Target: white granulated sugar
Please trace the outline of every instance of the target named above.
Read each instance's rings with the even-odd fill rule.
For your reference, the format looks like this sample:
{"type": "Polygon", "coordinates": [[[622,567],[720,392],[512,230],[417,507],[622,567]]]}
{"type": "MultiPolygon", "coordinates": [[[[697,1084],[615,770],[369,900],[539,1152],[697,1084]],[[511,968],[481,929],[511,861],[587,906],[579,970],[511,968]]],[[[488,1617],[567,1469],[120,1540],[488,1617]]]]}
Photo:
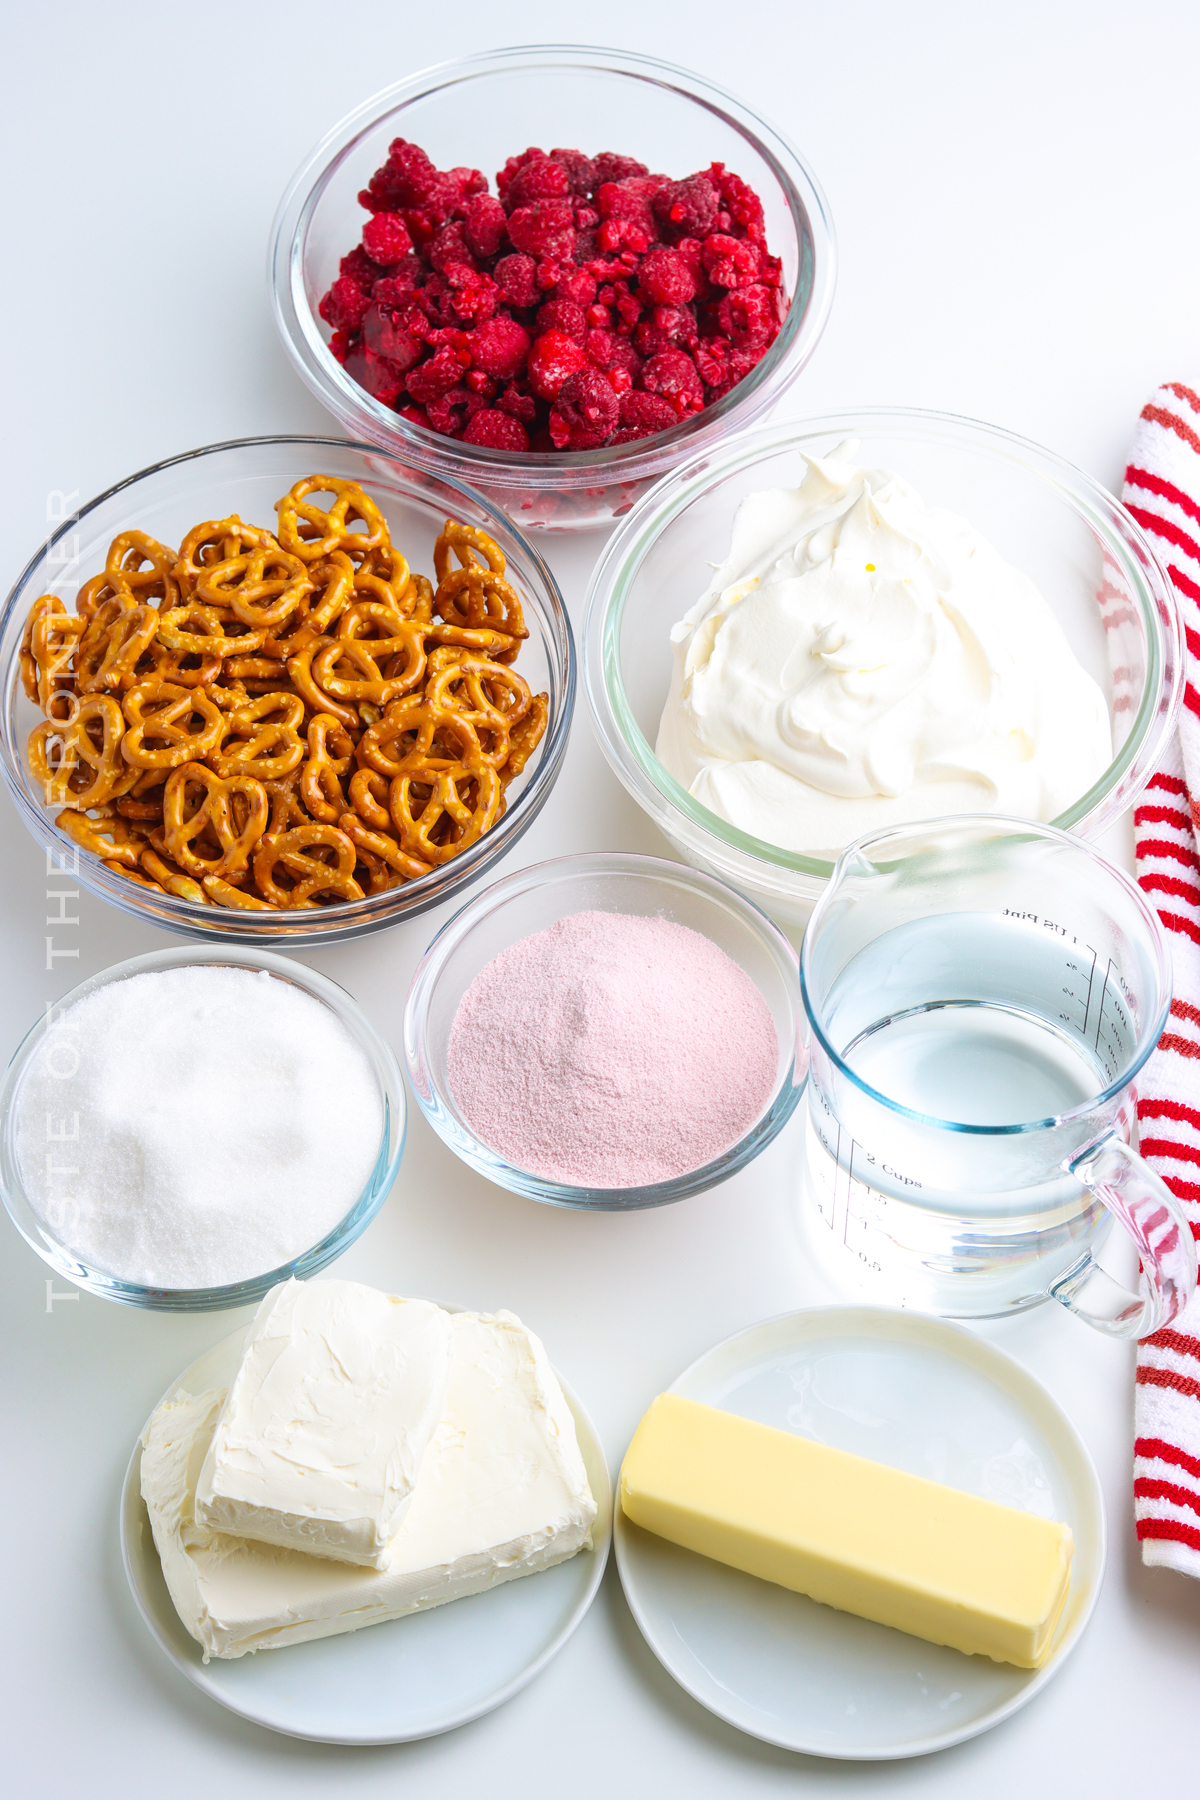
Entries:
{"type": "Polygon", "coordinates": [[[191,1288],[237,1283],[279,1267],[315,1245],[347,1214],[365,1187],[380,1151],[385,1116],[379,1085],[365,1053],[329,1008],[297,987],[266,972],[199,965],[131,976],[98,989],[57,1016],[16,1095],[16,1150],[21,1179],[36,1213],[63,1244],[90,1266],[121,1279],[154,1287],[191,1288]]]}

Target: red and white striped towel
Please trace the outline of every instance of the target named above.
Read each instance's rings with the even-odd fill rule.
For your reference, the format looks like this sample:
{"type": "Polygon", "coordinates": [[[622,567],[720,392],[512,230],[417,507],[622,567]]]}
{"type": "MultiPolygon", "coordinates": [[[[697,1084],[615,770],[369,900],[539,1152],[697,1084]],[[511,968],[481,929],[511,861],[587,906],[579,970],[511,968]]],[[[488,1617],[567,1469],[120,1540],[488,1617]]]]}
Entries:
{"type": "MultiPolygon", "coordinates": [[[[1159,389],[1141,413],[1125,478],[1124,502],[1143,527],[1175,586],[1187,638],[1184,699],[1178,732],[1134,813],[1137,879],[1156,907],[1168,933],[1174,968],[1174,994],[1168,1026],[1138,1083],[1141,1150],[1183,1204],[1195,1236],[1200,1236],[1200,388],[1172,382],[1159,389]]],[[[1200,1577],[1200,1294],[1174,1322],[1139,1344],[1135,1397],[1135,1513],[1144,1562],[1200,1577]]]]}

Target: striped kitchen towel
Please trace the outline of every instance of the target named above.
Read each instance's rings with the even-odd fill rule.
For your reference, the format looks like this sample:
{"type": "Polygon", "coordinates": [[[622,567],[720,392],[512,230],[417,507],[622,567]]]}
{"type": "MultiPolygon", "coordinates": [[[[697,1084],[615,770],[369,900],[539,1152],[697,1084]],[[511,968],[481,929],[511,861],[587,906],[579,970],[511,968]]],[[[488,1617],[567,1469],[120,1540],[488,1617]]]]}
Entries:
{"type": "MultiPolygon", "coordinates": [[[[1157,909],[1169,936],[1174,970],[1174,993],[1168,1025],[1138,1084],[1138,1117],[1142,1151],[1184,1206],[1195,1236],[1200,1237],[1200,385],[1172,382],[1159,389],[1141,413],[1125,478],[1124,502],[1146,532],[1175,587],[1186,635],[1185,688],[1179,730],[1134,813],[1137,878],[1157,909]]],[[[1200,1577],[1200,1294],[1175,1321],[1139,1344],[1135,1397],[1135,1513],[1144,1562],[1200,1577]]]]}

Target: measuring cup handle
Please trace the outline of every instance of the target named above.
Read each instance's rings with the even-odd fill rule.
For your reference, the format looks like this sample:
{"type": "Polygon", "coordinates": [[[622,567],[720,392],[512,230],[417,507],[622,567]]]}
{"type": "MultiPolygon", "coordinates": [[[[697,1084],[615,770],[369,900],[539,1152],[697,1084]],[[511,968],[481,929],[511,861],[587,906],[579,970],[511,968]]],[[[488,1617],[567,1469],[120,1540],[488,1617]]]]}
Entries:
{"type": "Polygon", "coordinates": [[[1052,1297],[1102,1332],[1117,1337],[1144,1338],[1172,1320],[1191,1299],[1197,1281],[1197,1251],[1191,1228],[1177,1200],[1145,1161],[1114,1133],[1083,1151],[1064,1166],[1098,1198],[1136,1242],[1141,1258],[1140,1292],[1135,1295],[1111,1277],[1088,1254],[1049,1290],[1052,1297]]]}

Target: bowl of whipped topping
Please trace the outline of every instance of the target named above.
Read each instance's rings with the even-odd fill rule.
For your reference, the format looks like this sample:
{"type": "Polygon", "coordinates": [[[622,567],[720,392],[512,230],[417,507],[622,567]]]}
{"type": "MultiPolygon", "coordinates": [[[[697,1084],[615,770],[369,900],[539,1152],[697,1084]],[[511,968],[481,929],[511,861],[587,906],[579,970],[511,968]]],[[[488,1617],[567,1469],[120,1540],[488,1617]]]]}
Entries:
{"type": "Polygon", "coordinates": [[[1180,701],[1183,637],[1168,580],[1131,513],[1082,470],[1002,429],[947,415],[895,408],[774,425],[730,440],[719,454],[694,458],[658,483],[629,514],[598,561],[588,597],[583,676],[594,727],[614,771],[684,860],[733,884],[789,929],[802,928],[841,851],[867,830],[974,811],[1038,819],[1095,839],[1134,800],[1154,770],[1180,701]]]}

